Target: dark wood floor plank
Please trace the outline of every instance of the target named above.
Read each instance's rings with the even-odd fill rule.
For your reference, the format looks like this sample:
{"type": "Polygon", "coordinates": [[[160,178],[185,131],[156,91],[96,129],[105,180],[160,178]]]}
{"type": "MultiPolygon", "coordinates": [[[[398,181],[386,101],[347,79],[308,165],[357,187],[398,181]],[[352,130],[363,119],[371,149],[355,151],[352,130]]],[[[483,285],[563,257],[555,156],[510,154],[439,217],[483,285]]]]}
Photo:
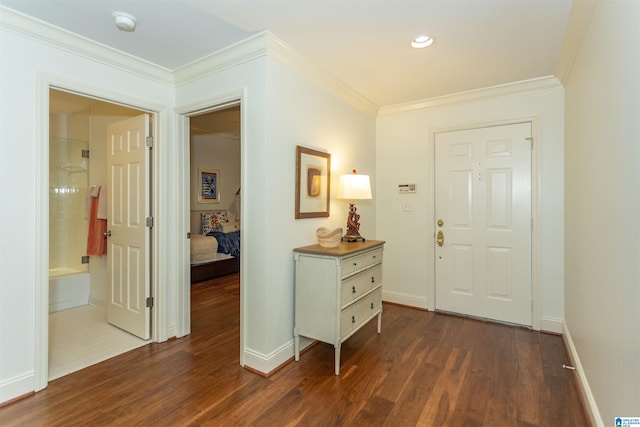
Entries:
{"type": "Polygon", "coordinates": [[[573,372],[562,368],[568,361],[561,337],[510,326],[385,304],[381,334],[377,334],[374,319],[343,344],[340,376],[334,376],[333,367],[334,347],[320,342],[304,352],[299,362],[291,362],[266,379],[239,366],[239,280],[236,274],[192,285],[192,334],[184,338],[148,345],[51,382],[46,390],[0,409],[0,426],[121,426],[143,425],[176,426],[331,426],[335,425],[366,426],[444,425],[451,426],[588,426],[573,372]]]}

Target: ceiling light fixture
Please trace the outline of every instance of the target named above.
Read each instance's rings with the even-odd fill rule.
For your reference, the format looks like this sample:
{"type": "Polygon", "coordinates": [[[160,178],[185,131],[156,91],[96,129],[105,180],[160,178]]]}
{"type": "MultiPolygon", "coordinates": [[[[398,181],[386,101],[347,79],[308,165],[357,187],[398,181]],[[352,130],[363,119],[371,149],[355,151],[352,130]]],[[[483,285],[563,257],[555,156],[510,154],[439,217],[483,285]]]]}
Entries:
{"type": "Polygon", "coordinates": [[[131,32],[135,31],[137,19],[133,15],[123,12],[116,11],[118,12],[113,12],[112,16],[114,16],[115,24],[119,29],[123,31],[131,32]]]}
{"type": "Polygon", "coordinates": [[[430,46],[434,43],[435,39],[433,37],[426,35],[421,35],[415,38],[414,38],[412,42],[411,41],[411,46],[416,49],[423,48],[430,46]]]}

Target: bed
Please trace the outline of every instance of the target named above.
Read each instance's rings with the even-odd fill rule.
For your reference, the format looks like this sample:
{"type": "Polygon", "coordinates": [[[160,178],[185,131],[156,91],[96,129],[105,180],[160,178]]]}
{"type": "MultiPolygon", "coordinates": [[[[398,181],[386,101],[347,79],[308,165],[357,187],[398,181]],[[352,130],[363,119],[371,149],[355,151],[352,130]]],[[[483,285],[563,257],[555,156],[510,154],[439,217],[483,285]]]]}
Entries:
{"type": "Polygon", "coordinates": [[[240,246],[240,223],[236,220],[230,221],[227,211],[216,211],[214,212],[200,213],[200,233],[192,233],[190,241],[191,249],[191,283],[195,283],[229,274],[239,272],[240,246]]]}

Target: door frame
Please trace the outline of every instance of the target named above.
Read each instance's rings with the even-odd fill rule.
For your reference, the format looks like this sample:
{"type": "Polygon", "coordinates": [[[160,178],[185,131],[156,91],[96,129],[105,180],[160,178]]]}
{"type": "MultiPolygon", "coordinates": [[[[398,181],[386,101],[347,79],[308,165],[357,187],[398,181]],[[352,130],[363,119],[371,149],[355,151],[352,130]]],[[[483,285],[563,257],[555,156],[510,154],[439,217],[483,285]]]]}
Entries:
{"type": "MultiPolygon", "coordinates": [[[[151,160],[151,211],[154,216],[165,216],[165,210],[156,196],[164,190],[162,183],[162,171],[158,168],[163,151],[158,141],[165,141],[164,121],[163,107],[133,98],[125,94],[84,84],[51,74],[39,73],[37,77],[36,96],[36,177],[36,226],[35,234],[36,256],[34,262],[35,279],[36,283],[35,291],[34,336],[34,388],[36,392],[45,389],[48,384],[49,306],[49,279],[48,275],[49,257],[49,113],[50,104],[49,89],[56,89],[114,104],[118,104],[139,110],[152,116],[152,134],[154,138],[154,153],[151,160]]],[[[150,286],[155,300],[151,320],[151,340],[157,342],[167,340],[166,284],[160,271],[160,266],[167,264],[162,259],[167,257],[158,250],[157,243],[160,230],[156,227],[151,229],[150,286]]]]}
{"type": "MultiPolygon", "coordinates": [[[[178,217],[178,234],[175,239],[179,243],[178,248],[179,260],[181,260],[176,267],[180,284],[176,291],[176,337],[181,337],[191,333],[190,274],[190,240],[186,237],[190,230],[191,193],[190,158],[190,118],[196,115],[221,110],[236,105],[240,105],[240,166],[241,172],[240,185],[241,191],[240,200],[243,222],[247,223],[247,215],[251,214],[244,207],[248,206],[246,199],[247,168],[246,144],[246,90],[237,90],[218,97],[207,98],[198,102],[179,106],[175,108],[176,120],[176,131],[178,142],[179,165],[182,172],[179,177],[178,187],[179,191],[178,204],[181,208],[178,217]]],[[[246,265],[243,248],[247,247],[247,233],[241,233],[240,238],[240,340],[239,344],[240,360],[240,365],[244,367],[245,363],[246,312],[245,307],[246,302],[245,269],[246,265]]]]}
{"type": "Polygon", "coordinates": [[[433,261],[432,280],[427,283],[427,309],[435,312],[436,283],[435,270],[436,266],[435,249],[435,179],[435,143],[436,135],[440,133],[475,129],[525,123],[531,123],[531,128],[533,141],[531,157],[531,205],[533,226],[531,237],[531,284],[532,312],[532,329],[539,331],[541,326],[541,300],[539,279],[540,275],[540,254],[539,254],[541,231],[539,225],[539,185],[540,167],[538,158],[541,141],[539,135],[539,116],[527,116],[518,118],[495,121],[437,127],[429,130],[429,141],[431,148],[430,164],[432,181],[429,189],[430,193],[429,198],[432,202],[433,209],[429,212],[430,218],[428,218],[429,229],[428,234],[433,237],[433,244],[428,245],[428,257],[433,261]]]}

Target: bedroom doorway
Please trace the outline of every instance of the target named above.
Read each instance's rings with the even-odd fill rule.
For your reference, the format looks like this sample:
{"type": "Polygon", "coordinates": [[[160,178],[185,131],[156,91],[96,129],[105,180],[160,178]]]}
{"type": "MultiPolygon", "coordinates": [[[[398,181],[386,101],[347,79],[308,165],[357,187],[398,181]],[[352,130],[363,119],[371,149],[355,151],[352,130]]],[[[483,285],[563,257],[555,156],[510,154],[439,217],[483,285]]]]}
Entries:
{"type": "Polygon", "coordinates": [[[240,258],[241,190],[241,114],[239,101],[193,114],[189,118],[189,177],[190,189],[189,200],[190,272],[191,284],[209,281],[213,284],[220,282],[212,280],[233,275],[239,282],[240,258]]]}

